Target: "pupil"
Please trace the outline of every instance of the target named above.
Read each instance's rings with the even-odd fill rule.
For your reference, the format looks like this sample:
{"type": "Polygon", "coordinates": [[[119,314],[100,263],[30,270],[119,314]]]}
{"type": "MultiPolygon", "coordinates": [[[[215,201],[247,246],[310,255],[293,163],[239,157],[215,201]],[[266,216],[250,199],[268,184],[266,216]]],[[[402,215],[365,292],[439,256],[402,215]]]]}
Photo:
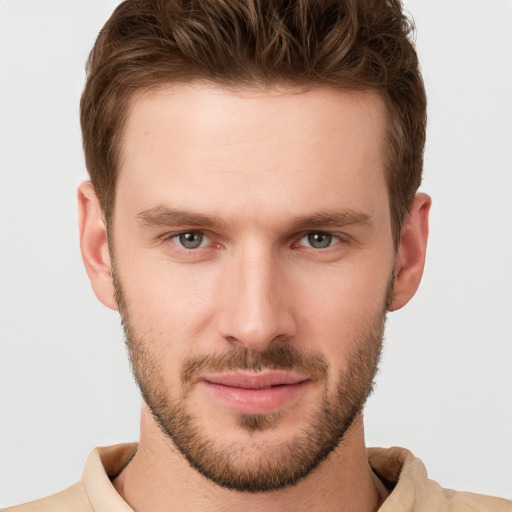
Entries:
{"type": "Polygon", "coordinates": [[[184,233],[179,236],[180,243],[186,248],[191,249],[196,248],[200,246],[202,241],[202,233],[184,233]]]}
{"type": "Polygon", "coordinates": [[[308,234],[308,241],[312,247],[317,248],[326,248],[330,246],[332,240],[332,236],[328,234],[320,233],[308,234]]]}

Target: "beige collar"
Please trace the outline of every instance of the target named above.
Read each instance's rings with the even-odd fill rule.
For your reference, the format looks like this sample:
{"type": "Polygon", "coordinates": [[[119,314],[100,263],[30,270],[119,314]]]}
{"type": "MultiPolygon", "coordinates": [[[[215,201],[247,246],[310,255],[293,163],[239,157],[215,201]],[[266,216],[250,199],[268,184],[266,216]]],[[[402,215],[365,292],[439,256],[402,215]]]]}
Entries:
{"type": "MultiPolygon", "coordinates": [[[[428,479],[427,472],[421,460],[417,458],[409,451],[402,448],[395,447],[391,448],[369,448],[367,452],[370,465],[391,493],[378,512],[440,512],[444,511],[473,512],[478,511],[495,512],[512,512],[512,503],[507,500],[469,493],[457,492],[443,488],[433,480],[428,479]]],[[[82,483],[93,510],[97,512],[133,512],[132,508],[118,494],[111,481],[122,471],[136,453],[138,444],[132,443],[94,449],[87,460],[82,478],[82,483]]]]}
{"type": "Polygon", "coordinates": [[[94,511],[99,512],[133,512],[133,509],[123,500],[114,487],[111,480],[115,478],[124,468],[129,462],[135,454],[138,446],[138,443],[130,443],[98,448],[93,451],[88,458],[83,472],[82,479],[86,493],[94,511]]]}

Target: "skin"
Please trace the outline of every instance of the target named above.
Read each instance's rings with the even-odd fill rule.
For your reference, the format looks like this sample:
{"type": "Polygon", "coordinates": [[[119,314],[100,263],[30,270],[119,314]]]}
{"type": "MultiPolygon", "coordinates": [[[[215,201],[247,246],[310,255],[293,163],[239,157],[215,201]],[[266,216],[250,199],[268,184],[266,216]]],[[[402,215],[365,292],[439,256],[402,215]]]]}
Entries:
{"type": "MultiPolygon", "coordinates": [[[[399,309],[411,299],[419,285],[424,265],[428,228],[429,196],[418,194],[404,223],[398,252],[394,252],[382,148],[385,120],[381,100],[373,93],[335,91],[325,88],[303,91],[292,89],[226,90],[212,84],[173,85],[136,97],[127,121],[113,220],[112,247],[132,324],[160,363],[162,385],[167,393],[178,397],[180,364],[189,356],[222,352],[233,346],[242,346],[258,353],[277,341],[322,354],[330,362],[326,386],[310,385],[280,409],[280,419],[273,428],[249,433],[240,426],[233,411],[218,402],[201,385],[193,388],[186,406],[216,443],[232,442],[254,447],[246,457],[271,456],[273,449],[292,437],[304,424],[304,419],[344,372],[358,335],[382,313],[390,278],[394,274],[394,291],[388,309],[399,309]],[[184,250],[175,233],[201,231],[206,237],[199,249],[184,250]],[[312,247],[307,234],[320,232],[333,235],[331,246],[323,249],[312,247]],[[198,213],[204,218],[194,221],[155,215],[167,209],[198,213]]],[[[243,493],[219,487],[193,469],[163,433],[144,404],[142,412],[140,446],[135,457],[113,483],[120,494],[136,511],[185,510],[323,510],[376,510],[388,494],[367,463],[362,415],[358,415],[341,443],[315,470],[295,485],[267,493],[243,493]]],[[[112,269],[103,214],[90,183],[83,183],[79,190],[81,245],[84,262],[96,295],[107,307],[118,309],[111,278],[112,269]]]]}

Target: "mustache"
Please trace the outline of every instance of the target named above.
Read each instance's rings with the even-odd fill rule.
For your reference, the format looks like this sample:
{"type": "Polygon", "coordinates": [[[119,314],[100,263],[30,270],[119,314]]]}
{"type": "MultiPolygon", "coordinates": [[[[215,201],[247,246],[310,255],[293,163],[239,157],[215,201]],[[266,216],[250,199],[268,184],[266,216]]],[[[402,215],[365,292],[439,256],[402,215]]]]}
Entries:
{"type": "Polygon", "coordinates": [[[241,370],[260,372],[266,369],[296,371],[304,374],[313,380],[324,380],[328,374],[329,364],[325,356],[319,352],[303,350],[288,344],[270,346],[262,352],[255,352],[241,346],[233,346],[222,353],[196,356],[189,358],[183,363],[181,373],[181,380],[184,390],[191,387],[206,373],[215,373],[230,372],[241,370]]]}

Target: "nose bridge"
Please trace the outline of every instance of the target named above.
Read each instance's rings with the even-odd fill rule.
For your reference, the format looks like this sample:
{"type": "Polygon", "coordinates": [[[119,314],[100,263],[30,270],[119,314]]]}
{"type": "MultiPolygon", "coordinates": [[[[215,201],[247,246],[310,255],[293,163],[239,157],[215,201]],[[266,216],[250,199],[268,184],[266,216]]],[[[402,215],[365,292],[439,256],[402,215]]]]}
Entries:
{"type": "Polygon", "coordinates": [[[285,277],[279,259],[273,252],[271,247],[266,247],[263,242],[253,241],[242,246],[232,256],[222,292],[225,298],[220,325],[221,335],[232,343],[243,345],[254,351],[263,351],[271,341],[278,337],[291,337],[294,333],[294,324],[292,314],[284,287],[285,277]]]}

